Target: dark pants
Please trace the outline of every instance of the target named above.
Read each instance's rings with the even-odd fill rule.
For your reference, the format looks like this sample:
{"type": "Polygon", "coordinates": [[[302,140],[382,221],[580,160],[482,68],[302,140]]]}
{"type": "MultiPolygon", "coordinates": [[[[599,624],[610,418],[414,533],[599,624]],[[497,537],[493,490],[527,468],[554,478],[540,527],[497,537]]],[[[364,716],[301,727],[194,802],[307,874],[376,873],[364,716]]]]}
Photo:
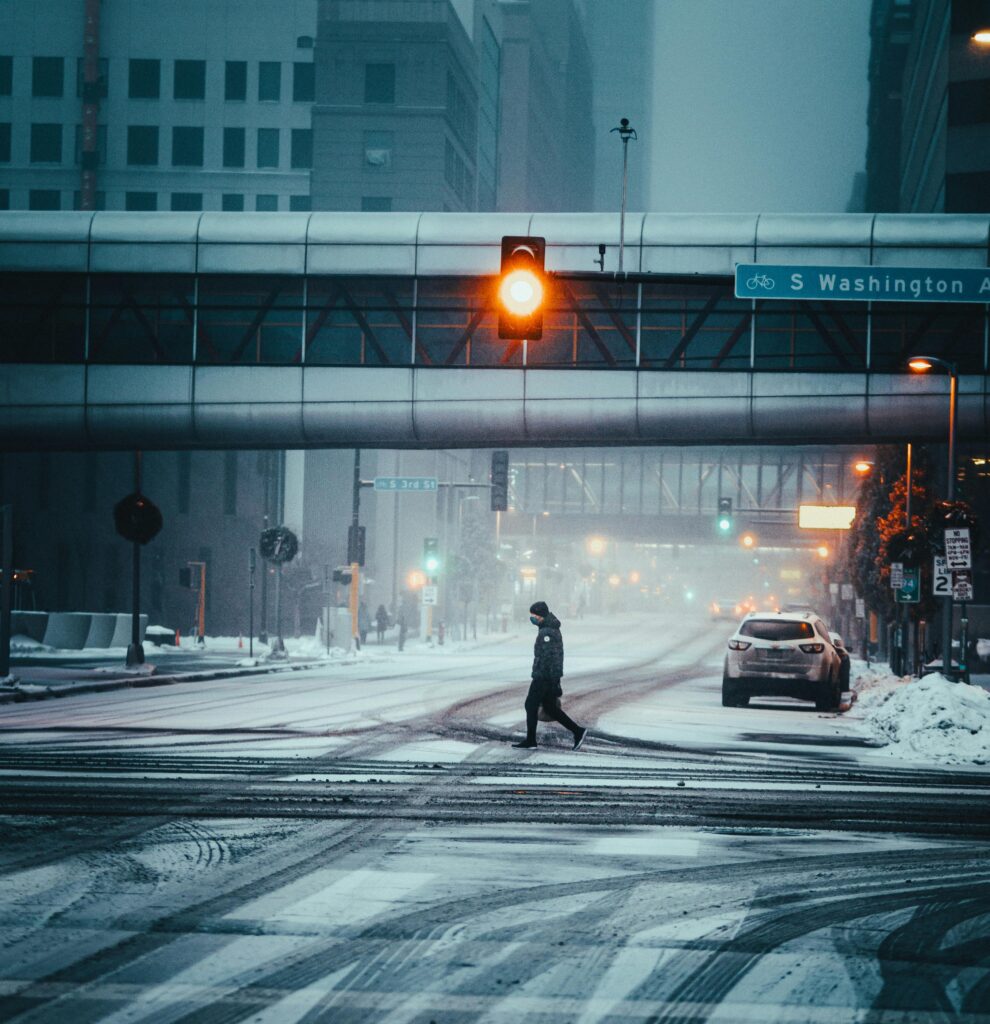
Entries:
{"type": "Polygon", "coordinates": [[[580,731],[580,727],[557,705],[560,689],[558,679],[534,679],[531,683],[524,706],[526,713],[528,742],[535,743],[538,718],[538,712],[541,706],[549,717],[565,727],[576,737],[580,731]]]}

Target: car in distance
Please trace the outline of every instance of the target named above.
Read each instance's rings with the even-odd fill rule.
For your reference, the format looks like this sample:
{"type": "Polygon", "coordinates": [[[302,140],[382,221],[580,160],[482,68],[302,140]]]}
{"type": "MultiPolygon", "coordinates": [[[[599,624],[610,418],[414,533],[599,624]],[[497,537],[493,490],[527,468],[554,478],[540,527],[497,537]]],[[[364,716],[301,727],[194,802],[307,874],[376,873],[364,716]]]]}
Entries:
{"type": "Polygon", "coordinates": [[[744,615],[753,610],[752,604],[747,599],[737,600],[726,598],[716,598],[709,607],[712,621],[726,620],[736,622],[744,615]]]}
{"type": "Polygon", "coordinates": [[[770,613],[757,612],[746,615],[729,640],[723,668],[722,706],[746,706],[751,696],[783,696],[814,701],[819,710],[837,710],[841,700],[842,661],[824,622],[813,612],[770,613]]]}

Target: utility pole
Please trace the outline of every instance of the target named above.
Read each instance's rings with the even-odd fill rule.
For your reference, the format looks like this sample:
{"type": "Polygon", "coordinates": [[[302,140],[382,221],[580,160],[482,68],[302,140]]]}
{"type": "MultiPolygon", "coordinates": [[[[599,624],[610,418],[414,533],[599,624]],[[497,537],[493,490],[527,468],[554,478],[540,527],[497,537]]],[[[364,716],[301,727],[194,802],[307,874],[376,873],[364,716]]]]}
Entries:
{"type": "MultiPolygon", "coordinates": [[[[132,618],[131,641],[127,649],[125,662],[128,667],[133,667],[144,663],[145,657],[140,634],[140,559],[141,543],[135,539],[132,543],[132,618]]],[[[141,451],[134,451],[134,493],[140,496],[142,483],[141,474],[141,451]]]]}
{"type": "Polygon", "coordinates": [[[256,564],[256,550],[252,547],[249,551],[249,658],[253,658],[254,611],[254,607],[253,603],[254,599],[256,564]]]}
{"type": "Polygon", "coordinates": [[[361,478],[360,469],[360,449],[354,449],[354,463],[352,497],[352,524],[349,532],[348,557],[351,568],[351,578],[349,600],[349,607],[351,618],[352,643],[355,649],[360,650],[359,613],[359,584],[360,560],[358,556],[361,478]]]}
{"type": "Polygon", "coordinates": [[[622,274],[624,265],[624,224],[626,209],[627,193],[628,144],[630,138],[637,141],[638,137],[636,131],[630,125],[628,118],[622,118],[618,127],[611,129],[610,133],[619,133],[623,146],[623,165],[620,223],[619,263],[618,270],[622,274]]]}
{"type": "Polygon", "coordinates": [[[0,558],[2,573],[0,580],[0,679],[6,678],[10,673],[11,599],[13,568],[12,536],[13,522],[13,505],[5,504],[0,509],[0,524],[2,551],[0,558]]]}

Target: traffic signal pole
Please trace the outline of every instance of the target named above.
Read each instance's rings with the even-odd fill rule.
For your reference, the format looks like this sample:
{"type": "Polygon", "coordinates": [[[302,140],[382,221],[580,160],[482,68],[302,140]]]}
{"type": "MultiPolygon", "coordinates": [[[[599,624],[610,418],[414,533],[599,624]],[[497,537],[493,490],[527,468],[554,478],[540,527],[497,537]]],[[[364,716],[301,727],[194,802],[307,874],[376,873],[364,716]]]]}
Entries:
{"type": "MultiPolygon", "coordinates": [[[[351,618],[351,631],[353,648],[360,650],[359,615],[359,563],[352,549],[348,554],[351,567],[351,578],[349,598],[349,606],[351,618]]],[[[349,539],[349,548],[354,547],[359,531],[360,507],[360,493],[362,484],[360,470],[360,449],[354,449],[354,462],[352,496],[352,528],[351,535],[354,539],[349,539]]]]}
{"type": "MultiPolygon", "coordinates": [[[[126,666],[133,667],[144,663],[145,657],[140,635],[140,558],[141,544],[135,540],[132,544],[132,618],[131,641],[127,649],[126,658],[126,666]]],[[[141,451],[135,451],[134,473],[135,481],[134,494],[141,494],[141,451]]]]}

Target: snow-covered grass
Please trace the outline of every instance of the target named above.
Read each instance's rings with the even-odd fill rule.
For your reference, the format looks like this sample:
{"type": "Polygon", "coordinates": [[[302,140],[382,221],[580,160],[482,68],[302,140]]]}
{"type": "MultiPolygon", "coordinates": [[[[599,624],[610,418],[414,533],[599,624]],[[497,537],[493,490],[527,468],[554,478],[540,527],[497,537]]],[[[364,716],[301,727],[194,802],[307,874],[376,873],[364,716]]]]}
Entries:
{"type": "Polygon", "coordinates": [[[883,753],[891,757],[918,762],[963,765],[990,765],[990,694],[981,687],[951,681],[940,674],[931,674],[918,679],[895,676],[881,667],[862,668],[857,672],[854,665],[854,687],[859,697],[856,708],[868,730],[884,744],[883,753]]]}

